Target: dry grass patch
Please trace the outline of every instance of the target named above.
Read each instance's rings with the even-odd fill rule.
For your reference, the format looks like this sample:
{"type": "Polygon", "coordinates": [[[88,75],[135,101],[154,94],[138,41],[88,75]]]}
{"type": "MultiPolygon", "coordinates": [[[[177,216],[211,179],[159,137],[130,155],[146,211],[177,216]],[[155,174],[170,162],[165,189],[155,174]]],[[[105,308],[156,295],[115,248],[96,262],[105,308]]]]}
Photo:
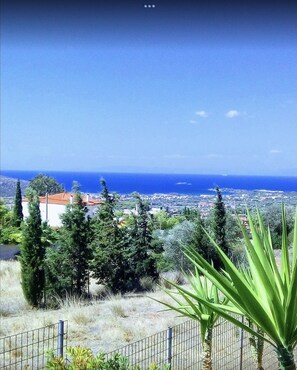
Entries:
{"type": "MultiPolygon", "coordinates": [[[[87,302],[77,297],[67,297],[61,304],[61,308],[54,310],[31,310],[24,300],[20,282],[20,264],[16,261],[0,261],[1,286],[0,303],[4,314],[0,318],[1,335],[6,336],[42,327],[56,323],[60,320],[68,320],[68,346],[80,345],[90,347],[95,352],[102,351],[111,351],[129,343],[163,330],[170,326],[175,325],[186,320],[182,318],[177,318],[175,312],[161,312],[163,306],[149,298],[152,297],[169,303],[169,297],[159,290],[145,294],[113,295],[107,295],[105,299],[97,299],[87,302]]],[[[105,288],[95,285],[92,279],[90,292],[94,297],[97,291],[101,295],[106,293],[105,288]]]]}

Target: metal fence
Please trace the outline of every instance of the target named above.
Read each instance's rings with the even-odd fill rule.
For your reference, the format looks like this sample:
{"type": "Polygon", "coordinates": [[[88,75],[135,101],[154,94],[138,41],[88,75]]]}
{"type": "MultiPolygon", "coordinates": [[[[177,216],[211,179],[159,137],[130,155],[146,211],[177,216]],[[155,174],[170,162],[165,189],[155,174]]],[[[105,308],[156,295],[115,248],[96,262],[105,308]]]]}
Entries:
{"type": "MultiPolygon", "coordinates": [[[[117,352],[126,357],[131,365],[139,365],[141,369],[147,370],[152,363],[162,366],[169,363],[171,370],[202,370],[202,346],[198,321],[190,320],[151,336],[130,344],[107,354],[108,359],[117,352]]],[[[66,357],[68,322],[60,320],[59,323],[8,337],[0,338],[0,369],[12,370],[37,369],[44,369],[48,351],[54,351],[55,356],[66,357]]],[[[227,321],[220,319],[214,329],[213,334],[212,348],[213,370],[253,370],[257,368],[249,345],[249,334],[227,321]]],[[[278,363],[276,354],[272,346],[264,343],[263,368],[271,370],[278,370],[278,363]]],[[[297,354],[297,350],[295,350],[295,359],[297,354]]]]}
{"type": "MultiPolygon", "coordinates": [[[[113,351],[108,354],[108,358],[117,353],[127,357],[131,365],[139,365],[141,369],[149,369],[150,364],[154,363],[160,366],[170,364],[170,370],[198,370],[202,369],[202,346],[200,335],[199,322],[190,320],[161,332],[113,351]]],[[[213,363],[212,370],[253,370],[257,368],[250,348],[249,339],[249,334],[240,329],[229,322],[220,319],[213,331],[212,354],[213,363]]],[[[263,361],[263,366],[265,369],[278,370],[278,361],[273,347],[265,342],[264,346],[263,361]]]]}
{"type": "Polygon", "coordinates": [[[67,345],[68,322],[60,320],[58,323],[37,329],[6,337],[0,339],[0,369],[13,370],[28,369],[32,370],[39,369],[44,369],[46,362],[47,354],[52,350],[56,356],[64,356],[67,345]]]}

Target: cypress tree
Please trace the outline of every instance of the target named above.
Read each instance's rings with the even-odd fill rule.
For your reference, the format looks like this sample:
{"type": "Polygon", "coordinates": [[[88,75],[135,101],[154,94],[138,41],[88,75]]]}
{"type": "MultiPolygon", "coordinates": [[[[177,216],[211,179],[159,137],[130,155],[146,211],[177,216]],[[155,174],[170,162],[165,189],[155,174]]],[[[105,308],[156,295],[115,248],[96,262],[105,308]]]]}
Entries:
{"type": "Polygon", "coordinates": [[[193,220],[194,226],[194,228],[191,242],[188,244],[193,248],[209,262],[213,261],[214,262],[216,261],[218,256],[217,256],[215,251],[209,240],[209,239],[203,229],[205,228],[205,224],[201,217],[200,213],[198,212],[197,212],[195,220],[193,220]]]}
{"type": "Polygon", "coordinates": [[[226,239],[226,212],[225,207],[220,189],[216,187],[217,196],[214,204],[213,217],[213,227],[214,239],[221,249],[228,255],[229,255],[229,248],[226,239]]]}
{"type": "Polygon", "coordinates": [[[28,205],[29,209],[29,215],[24,223],[23,230],[23,237],[21,245],[21,252],[20,256],[21,270],[22,287],[25,298],[30,305],[34,307],[39,307],[42,305],[42,301],[45,284],[44,262],[45,252],[45,248],[42,241],[42,224],[39,206],[39,200],[36,194],[31,191],[28,195],[29,201],[28,205]]]}
{"type": "Polygon", "coordinates": [[[127,241],[123,232],[120,228],[118,221],[115,216],[114,210],[117,200],[115,195],[109,193],[105,180],[101,178],[101,184],[102,188],[101,195],[104,201],[95,217],[92,220],[92,238],[91,247],[93,254],[92,264],[91,267],[93,274],[93,276],[99,284],[103,284],[113,293],[129,291],[131,286],[130,282],[131,278],[126,256],[127,241]]]}
{"type": "Polygon", "coordinates": [[[14,205],[13,212],[13,220],[14,226],[19,227],[20,227],[21,224],[23,220],[23,219],[22,198],[20,182],[19,178],[17,181],[16,188],[16,192],[14,205]]]}
{"type": "Polygon", "coordinates": [[[60,229],[59,238],[57,243],[58,247],[47,251],[47,289],[51,295],[56,294],[62,297],[66,294],[81,296],[86,296],[89,278],[89,264],[91,255],[89,246],[90,232],[90,223],[89,219],[86,215],[87,210],[83,203],[80,192],[76,188],[73,204],[68,205],[65,213],[61,216],[62,222],[62,228],[60,229]]]}
{"type": "Polygon", "coordinates": [[[130,241],[129,252],[130,268],[133,272],[135,276],[134,279],[135,289],[141,289],[140,279],[144,277],[150,277],[153,279],[158,279],[157,264],[156,257],[154,253],[154,246],[152,234],[152,223],[150,219],[148,204],[144,202],[138,194],[134,194],[137,201],[137,206],[138,215],[133,217],[133,224],[130,230],[130,241]]]}

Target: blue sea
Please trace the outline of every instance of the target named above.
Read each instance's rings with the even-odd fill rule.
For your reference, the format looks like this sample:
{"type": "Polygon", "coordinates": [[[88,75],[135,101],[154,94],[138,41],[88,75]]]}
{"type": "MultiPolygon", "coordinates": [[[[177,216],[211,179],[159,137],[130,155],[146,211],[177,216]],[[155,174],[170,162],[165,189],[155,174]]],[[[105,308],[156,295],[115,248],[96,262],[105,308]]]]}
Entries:
{"type": "Polygon", "coordinates": [[[39,172],[55,178],[59,183],[63,184],[67,191],[71,191],[73,181],[78,181],[82,192],[97,193],[101,192],[100,179],[103,177],[106,181],[109,190],[121,194],[129,194],[135,191],[141,194],[152,194],[159,193],[168,194],[172,193],[193,195],[206,194],[212,194],[215,186],[223,188],[246,190],[261,190],[284,191],[297,191],[297,177],[257,176],[196,175],[176,174],[151,174],[129,173],[86,172],[68,172],[46,171],[19,171],[5,170],[0,173],[8,177],[18,178],[22,180],[30,180],[35,177],[39,172]]]}
{"type": "Polygon", "coordinates": [[[254,176],[208,175],[174,174],[147,174],[92,172],[68,172],[46,171],[24,171],[2,170],[0,175],[25,180],[30,180],[35,177],[39,172],[55,178],[59,183],[63,184],[67,191],[71,191],[73,181],[78,181],[82,192],[97,193],[101,192],[100,179],[103,177],[106,181],[109,190],[121,194],[129,194],[135,191],[141,194],[152,194],[159,193],[168,194],[173,193],[189,195],[212,194],[215,186],[222,188],[245,190],[259,190],[282,191],[288,192],[293,191],[297,191],[297,177],[254,176]]]}

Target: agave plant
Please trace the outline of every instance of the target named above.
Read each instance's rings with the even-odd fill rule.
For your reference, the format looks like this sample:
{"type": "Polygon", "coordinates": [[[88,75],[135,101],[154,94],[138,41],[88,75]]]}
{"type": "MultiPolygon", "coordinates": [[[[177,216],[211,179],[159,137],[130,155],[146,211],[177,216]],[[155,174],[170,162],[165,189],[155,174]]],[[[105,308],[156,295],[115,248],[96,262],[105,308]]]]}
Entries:
{"type": "Polygon", "coordinates": [[[219,272],[193,249],[187,249],[186,255],[198,270],[203,274],[229,299],[232,304],[227,305],[223,303],[213,302],[200,294],[193,295],[192,299],[196,300],[200,311],[201,303],[221,316],[247,331],[251,334],[268,342],[275,348],[279,362],[279,370],[296,370],[293,351],[297,343],[297,209],[296,211],[293,242],[293,254],[291,263],[289,256],[289,246],[286,223],[285,208],[282,207],[282,235],[281,266],[278,268],[273,249],[269,228],[265,229],[260,212],[258,212],[257,225],[248,212],[248,216],[251,233],[251,241],[246,230],[241,226],[244,238],[249,272],[243,271],[235,266],[229,258],[209,236],[219,255],[224,265],[224,270],[219,272]],[[234,314],[244,315],[249,320],[262,330],[265,336],[248,324],[235,317],[234,314]]]}
{"type": "Polygon", "coordinates": [[[185,275],[187,281],[192,289],[186,289],[174,282],[166,280],[168,284],[177,289],[175,290],[163,289],[173,300],[177,305],[167,303],[158,301],[169,308],[170,310],[174,310],[182,315],[200,321],[200,331],[203,348],[203,358],[202,362],[204,370],[212,370],[212,335],[214,326],[219,317],[219,315],[211,308],[201,303],[200,300],[205,300],[214,304],[219,304],[226,305],[227,301],[225,297],[221,298],[219,296],[218,290],[214,284],[205,277],[201,277],[197,268],[195,268],[195,273],[191,273],[190,275],[185,275]]]}

